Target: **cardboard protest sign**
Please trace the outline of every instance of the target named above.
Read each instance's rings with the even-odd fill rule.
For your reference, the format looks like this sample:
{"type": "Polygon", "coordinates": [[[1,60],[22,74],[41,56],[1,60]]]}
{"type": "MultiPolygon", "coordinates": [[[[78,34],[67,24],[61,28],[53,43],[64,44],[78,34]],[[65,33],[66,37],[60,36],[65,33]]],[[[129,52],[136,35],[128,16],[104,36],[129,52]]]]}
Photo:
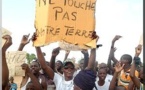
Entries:
{"type": "Polygon", "coordinates": [[[2,37],[1,38],[2,38],[2,44],[1,44],[1,47],[3,47],[3,45],[5,44],[6,40],[2,38],[3,36],[5,36],[5,35],[11,35],[11,32],[4,28],[2,28],[2,37]]]}
{"type": "Polygon", "coordinates": [[[143,45],[143,35],[140,36],[139,44],[142,45],[143,45]]]}
{"type": "MultiPolygon", "coordinates": [[[[34,46],[41,46],[49,44],[53,42],[59,41],[62,40],[68,43],[72,44],[77,45],[82,48],[84,48],[86,45],[89,47],[93,47],[94,46],[89,46],[87,45],[88,43],[92,42],[91,38],[92,33],[95,29],[95,10],[96,0],[55,0],[36,0],[36,8],[35,25],[37,37],[37,39],[34,43],[34,46]]],[[[88,44],[91,45],[93,44],[88,44]]]]}
{"type": "Polygon", "coordinates": [[[26,52],[24,51],[9,51],[8,53],[7,51],[6,58],[9,70],[9,76],[20,76],[18,75],[23,76],[24,74],[24,72],[21,68],[21,66],[24,62],[25,64],[26,56],[26,52]]]}

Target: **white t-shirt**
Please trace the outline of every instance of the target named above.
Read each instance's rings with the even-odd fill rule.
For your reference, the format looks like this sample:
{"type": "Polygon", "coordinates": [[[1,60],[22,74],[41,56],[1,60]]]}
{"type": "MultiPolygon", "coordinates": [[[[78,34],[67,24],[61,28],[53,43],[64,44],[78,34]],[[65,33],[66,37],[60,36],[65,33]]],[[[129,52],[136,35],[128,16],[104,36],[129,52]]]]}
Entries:
{"type": "MultiPolygon", "coordinates": [[[[98,90],[109,90],[110,82],[106,81],[105,82],[103,86],[99,86],[98,83],[98,81],[95,82],[95,83],[98,90]]],[[[93,90],[96,90],[94,87],[93,90]]]]}
{"type": "Polygon", "coordinates": [[[73,79],[69,81],[65,81],[64,76],[58,75],[60,74],[55,73],[54,75],[54,79],[53,80],[55,84],[56,88],[56,90],[73,90],[74,85],[73,84],[73,79]]]}
{"type": "MultiPolygon", "coordinates": [[[[106,78],[105,79],[106,82],[111,82],[111,81],[113,77],[112,75],[107,74],[106,78]]],[[[99,77],[97,77],[96,80],[97,82],[99,79],[99,77]]]]}

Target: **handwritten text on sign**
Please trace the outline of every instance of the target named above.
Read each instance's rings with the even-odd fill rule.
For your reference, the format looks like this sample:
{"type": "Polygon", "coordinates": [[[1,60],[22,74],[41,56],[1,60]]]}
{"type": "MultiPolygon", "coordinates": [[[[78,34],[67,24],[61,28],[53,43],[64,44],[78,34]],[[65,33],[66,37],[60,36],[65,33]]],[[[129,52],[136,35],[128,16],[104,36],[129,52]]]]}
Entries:
{"type": "Polygon", "coordinates": [[[26,52],[24,51],[10,51],[12,52],[7,52],[6,57],[7,62],[9,70],[9,76],[24,76],[21,74],[24,74],[22,69],[20,69],[22,64],[25,63],[26,57],[26,52]]]}
{"type": "Polygon", "coordinates": [[[95,7],[96,1],[94,0],[36,0],[36,11],[35,24],[37,36],[38,36],[36,41],[34,43],[35,46],[40,46],[48,44],[52,42],[63,40],[67,42],[72,44],[76,44],[80,46],[84,46],[85,44],[90,42],[91,40],[90,36],[91,36],[93,30],[94,32],[95,24],[95,15],[94,17],[95,7]]]}

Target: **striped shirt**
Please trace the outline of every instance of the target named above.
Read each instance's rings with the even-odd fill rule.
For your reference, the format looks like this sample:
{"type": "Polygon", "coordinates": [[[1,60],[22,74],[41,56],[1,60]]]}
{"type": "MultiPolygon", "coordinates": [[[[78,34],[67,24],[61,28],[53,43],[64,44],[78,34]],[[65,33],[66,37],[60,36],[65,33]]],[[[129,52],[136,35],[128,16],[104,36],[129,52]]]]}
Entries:
{"type": "MultiPolygon", "coordinates": [[[[118,78],[118,86],[121,85],[125,87],[127,89],[125,90],[129,90],[128,87],[129,84],[131,80],[130,73],[130,69],[126,72],[123,71],[125,70],[122,70],[118,78]]],[[[135,71],[135,76],[138,77],[139,75],[138,71],[135,71]]]]}

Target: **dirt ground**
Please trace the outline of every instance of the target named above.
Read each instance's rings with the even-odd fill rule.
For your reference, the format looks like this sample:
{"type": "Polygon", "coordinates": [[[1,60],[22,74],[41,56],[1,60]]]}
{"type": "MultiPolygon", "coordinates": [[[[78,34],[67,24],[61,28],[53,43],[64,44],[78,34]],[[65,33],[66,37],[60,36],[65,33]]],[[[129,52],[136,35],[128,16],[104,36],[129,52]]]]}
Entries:
{"type": "Polygon", "coordinates": [[[17,90],[20,90],[20,84],[22,80],[22,76],[15,76],[14,78],[14,82],[17,84],[18,88],[17,90]]]}

